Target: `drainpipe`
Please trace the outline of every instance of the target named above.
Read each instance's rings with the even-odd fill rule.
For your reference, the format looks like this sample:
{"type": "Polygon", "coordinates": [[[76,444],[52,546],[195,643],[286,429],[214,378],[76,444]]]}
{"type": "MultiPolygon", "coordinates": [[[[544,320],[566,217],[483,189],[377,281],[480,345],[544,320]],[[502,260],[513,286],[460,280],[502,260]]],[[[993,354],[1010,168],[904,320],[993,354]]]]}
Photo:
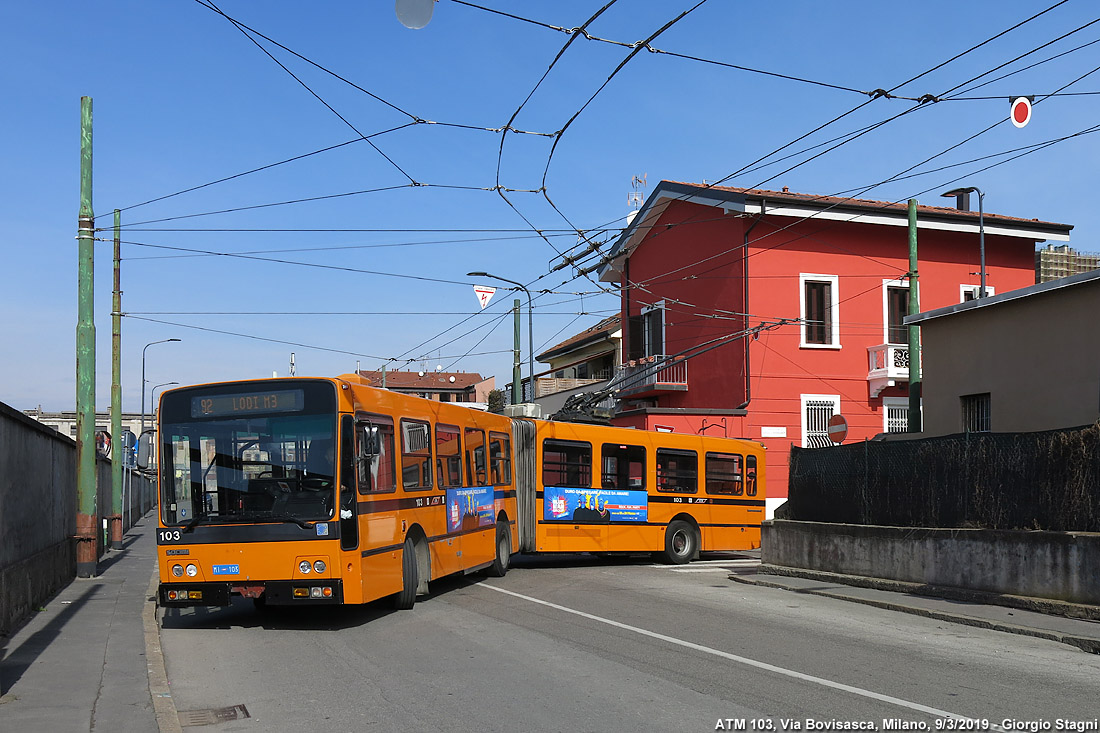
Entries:
{"type": "MultiPolygon", "coordinates": [[[[742,310],[745,320],[746,328],[748,323],[748,253],[749,235],[765,215],[766,200],[761,199],[761,212],[753,221],[749,228],[744,231],[743,252],[743,267],[742,310]]],[[[749,350],[750,341],[746,334],[743,339],[745,382],[745,401],[735,409],[745,409],[751,401],[750,355],[749,350]]]]}

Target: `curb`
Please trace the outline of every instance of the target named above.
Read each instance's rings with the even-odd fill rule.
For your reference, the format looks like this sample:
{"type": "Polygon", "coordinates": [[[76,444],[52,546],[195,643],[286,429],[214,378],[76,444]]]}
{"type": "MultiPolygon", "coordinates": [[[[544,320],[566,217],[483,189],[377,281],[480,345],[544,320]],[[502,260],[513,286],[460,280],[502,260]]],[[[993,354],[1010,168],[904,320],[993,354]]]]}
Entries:
{"type": "Polygon", "coordinates": [[[145,643],[149,687],[159,731],[163,733],[182,733],[177,709],[172,698],[164,662],[157,619],[157,607],[156,600],[159,582],[159,568],[154,567],[147,593],[147,599],[142,610],[142,619],[145,643]]]}
{"type": "MultiPolygon", "coordinates": [[[[860,597],[847,594],[842,591],[805,589],[793,588],[778,581],[770,581],[731,574],[728,579],[744,584],[755,585],[806,594],[817,595],[871,606],[898,612],[902,612],[947,622],[1044,639],[1070,645],[1087,652],[1100,654],[1100,639],[1077,636],[1023,626],[992,621],[963,614],[951,613],[922,608],[895,602],[860,597]]],[[[798,577],[807,577],[818,580],[826,580],[824,576],[828,575],[831,582],[840,582],[835,575],[817,572],[804,576],[796,576],[789,572],[783,574],[798,577]]]]}

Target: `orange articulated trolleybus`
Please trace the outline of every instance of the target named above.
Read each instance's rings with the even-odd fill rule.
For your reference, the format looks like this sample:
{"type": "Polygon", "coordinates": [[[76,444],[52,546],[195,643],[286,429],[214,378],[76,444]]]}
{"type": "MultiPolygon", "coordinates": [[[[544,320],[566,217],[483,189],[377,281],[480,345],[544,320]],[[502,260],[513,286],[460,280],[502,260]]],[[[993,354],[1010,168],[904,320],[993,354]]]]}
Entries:
{"type": "Polygon", "coordinates": [[[293,378],[215,383],[176,389],[162,393],[157,429],[159,476],[159,522],[157,538],[162,606],[226,606],[235,595],[265,603],[294,605],[359,604],[390,596],[398,608],[407,608],[428,591],[428,581],[450,574],[483,569],[496,576],[505,575],[514,552],[654,552],[673,563],[688,562],[703,551],[758,548],[764,509],[763,446],[754,442],[509,417],[370,387],[356,374],[332,378],[293,378]]]}

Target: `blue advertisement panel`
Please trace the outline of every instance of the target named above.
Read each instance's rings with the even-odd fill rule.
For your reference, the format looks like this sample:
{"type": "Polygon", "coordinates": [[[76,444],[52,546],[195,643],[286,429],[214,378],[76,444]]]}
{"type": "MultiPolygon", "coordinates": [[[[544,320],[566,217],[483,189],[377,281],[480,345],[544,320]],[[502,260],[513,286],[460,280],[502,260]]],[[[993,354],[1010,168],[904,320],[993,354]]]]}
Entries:
{"type": "Polygon", "coordinates": [[[648,493],[644,490],[632,490],[550,487],[544,487],[544,519],[554,521],[601,522],[646,522],[648,518],[648,493]]]}
{"type": "Polygon", "coordinates": [[[446,489],[447,523],[449,533],[473,529],[494,524],[495,520],[494,499],[494,491],[492,487],[446,489]]]}

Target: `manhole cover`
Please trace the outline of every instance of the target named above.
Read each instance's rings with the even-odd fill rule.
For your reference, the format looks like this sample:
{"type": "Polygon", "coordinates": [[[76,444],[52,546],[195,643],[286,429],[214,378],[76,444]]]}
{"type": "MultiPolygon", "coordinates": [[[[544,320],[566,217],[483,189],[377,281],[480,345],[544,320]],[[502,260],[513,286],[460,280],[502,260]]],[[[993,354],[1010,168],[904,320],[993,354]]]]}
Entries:
{"type": "Polygon", "coordinates": [[[181,727],[193,727],[211,725],[251,717],[243,704],[233,706],[214,709],[205,709],[189,711],[182,711],[178,713],[179,720],[181,727]]]}

